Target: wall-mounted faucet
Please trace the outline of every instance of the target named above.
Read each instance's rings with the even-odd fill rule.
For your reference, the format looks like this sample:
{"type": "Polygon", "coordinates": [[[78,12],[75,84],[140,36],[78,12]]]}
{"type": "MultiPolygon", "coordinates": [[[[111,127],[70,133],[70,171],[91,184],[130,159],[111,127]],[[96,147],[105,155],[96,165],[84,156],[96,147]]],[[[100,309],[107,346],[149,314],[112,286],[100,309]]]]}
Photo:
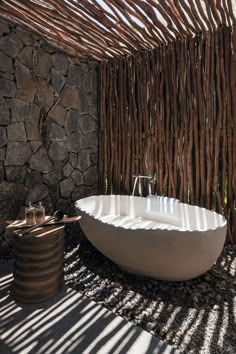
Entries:
{"type": "Polygon", "coordinates": [[[138,182],[138,191],[140,196],[142,196],[142,192],[141,179],[148,179],[148,191],[150,196],[152,194],[151,189],[152,177],[150,176],[134,175],[132,176],[135,178],[134,183],[133,189],[132,196],[134,196],[135,190],[137,184],[138,182]]]}

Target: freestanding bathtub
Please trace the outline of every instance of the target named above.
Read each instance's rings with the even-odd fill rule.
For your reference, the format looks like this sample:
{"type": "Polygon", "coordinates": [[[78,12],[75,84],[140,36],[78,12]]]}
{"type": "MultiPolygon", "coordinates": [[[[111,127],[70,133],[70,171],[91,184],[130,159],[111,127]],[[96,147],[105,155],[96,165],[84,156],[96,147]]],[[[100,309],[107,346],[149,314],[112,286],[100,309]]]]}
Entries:
{"type": "Polygon", "coordinates": [[[163,280],[177,281],[190,279],[198,276],[210,269],[217,259],[221,252],[226,238],[227,222],[223,216],[207,209],[182,203],[172,198],[152,196],[146,198],[140,197],[113,195],[101,195],[81,199],[76,202],[76,210],[81,217],[80,224],[86,236],[96,248],[122,268],[130,272],[144,275],[163,280]]]}

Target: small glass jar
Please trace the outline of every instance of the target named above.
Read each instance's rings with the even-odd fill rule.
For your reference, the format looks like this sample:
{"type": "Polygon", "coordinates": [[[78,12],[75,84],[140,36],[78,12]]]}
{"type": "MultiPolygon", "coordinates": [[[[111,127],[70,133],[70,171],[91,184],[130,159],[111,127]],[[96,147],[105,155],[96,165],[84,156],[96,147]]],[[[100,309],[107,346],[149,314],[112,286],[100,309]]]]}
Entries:
{"type": "Polygon", "coordinates": [[[41,202],[42,201],[40,201],[38,206],[35,209],[35,220],[36,224],[40,223],[45,221],[45,209],[41,202]]]}
{"type": "Polygon", "coordinates": [[[35,223],[35,209],[32,205],[30,201],[28,207],[25,208],[25,215],[26,225],[34,225],[35,223]]]}

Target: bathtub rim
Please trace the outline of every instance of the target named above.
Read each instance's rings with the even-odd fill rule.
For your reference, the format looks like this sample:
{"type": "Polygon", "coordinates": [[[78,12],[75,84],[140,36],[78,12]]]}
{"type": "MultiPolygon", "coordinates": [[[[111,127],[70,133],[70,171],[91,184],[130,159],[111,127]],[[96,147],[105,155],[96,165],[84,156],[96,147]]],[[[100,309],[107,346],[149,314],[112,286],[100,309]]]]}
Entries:
{"type": "MultiPolygon", "coordinates": [[[[191,206],[195,206],[199,208],[207,210],[209,212],[216,213],[216,214],[221,216],[222,218],[222,224],[217,226],[218,227],[203,229],[191,229],[183,228],[176,226],[176,228],[164,228],[164,229],[156,227],[157,228],[152,228],[148,227],[144,228],[140,227],[136,229],[134,228],[125,227],[121,226],[117,226],[112,223],[109,223],[102,220],[97,217],[93,214],[83,209],[78,206],[79,201],[81,201],[85,199],[89,199],[101,197],[112,197],[112,196],[116,197],[120,196],[123,197],[127,197],[131,199],[134,198],[142,198],[146,199],[146,197],[133,196],[127,195],[121,195],[117,194],[117,195],[112,194],[110,195],[101,194],[99,195],[95,195],[79,199],[75,201],[75,208],[79,210],[100,222],[107,225],[112,225],[114,228],[124,230],[124,229],[129,230],[135,231],[136,230],[141,230],[146,231],[151,230],[155,231],[156,230],[163,230],[171,232],[172,231],[184,233],[186,232],[191,233],[202,233],[210,231],[215,231],[219,229],[227,228],[227,221],[225,217],[221,214],[216,212],[216,211],[208,209],[204,207],[196,206],[198,205],[193,205],[186,203],[179,203],[191,206]]],[[[150,219],[144,218],[143,219],[149,220],[153,221],[150,219]]],[[[165,225],[170,225],[171,227],[170,223],[165,225]]],[[[106,215],[110,215],[108,214],[103,214],[106,215]]]]}

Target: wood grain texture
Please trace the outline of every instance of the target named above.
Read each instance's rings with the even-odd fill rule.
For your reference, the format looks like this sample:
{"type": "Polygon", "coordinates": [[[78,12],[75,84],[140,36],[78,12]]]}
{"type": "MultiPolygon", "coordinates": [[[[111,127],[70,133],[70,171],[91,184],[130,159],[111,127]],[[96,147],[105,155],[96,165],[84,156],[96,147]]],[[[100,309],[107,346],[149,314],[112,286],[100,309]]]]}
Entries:
{"type": "Polygon", "coordinates": [[[0,16],[39,34],[70,55],[74,55],[82,59],[91,58],[98,60],[106,60],[110,58],[129,55],[139,50],[151,49],[181,39],[193,37],[223,26],[233,26],[236,21],[235,15],[234,0],[210,0],[195,1],[191,0],[187,2],[183,0],[163,0],[157,1],[151,0],[141,1],[121,0],[111,1],[105,0],[101,2],[97,0],[66,1],[62,0],[43,0],[39,1],[31,0],[0,0],[0,16]]]}
{"type": "MultiPolygon", "coordinates": [[[[151,50],[142,51],[123,59],[109,61],[101,66],[106,68],[110,75],[102,78],[101,101],[105,114],[101,115],[99,171],[101,193],[132,194],[133,174],[152,175],[156,181],[152,192],[179,198],[182,201],[208,208],[224,214],[228,221],[228,241],[236,243],[236,91],[236,27],[221,27],[193,38],[184,38],[151,50]]],[[[147,194],[147,186],[144,180],[143,189],[147,194]]]]}
{"type": "Polygon", "coordinates": [[[23,303],[35,303],[44,301],[57,294],[64,286],[64,226],[49,226],[31,232],[30,235],[25,236],[15,235],[15,249],[14,272],[13,271],[14,279],[12,288],[12,292],[15,299],[23,303]]]}

